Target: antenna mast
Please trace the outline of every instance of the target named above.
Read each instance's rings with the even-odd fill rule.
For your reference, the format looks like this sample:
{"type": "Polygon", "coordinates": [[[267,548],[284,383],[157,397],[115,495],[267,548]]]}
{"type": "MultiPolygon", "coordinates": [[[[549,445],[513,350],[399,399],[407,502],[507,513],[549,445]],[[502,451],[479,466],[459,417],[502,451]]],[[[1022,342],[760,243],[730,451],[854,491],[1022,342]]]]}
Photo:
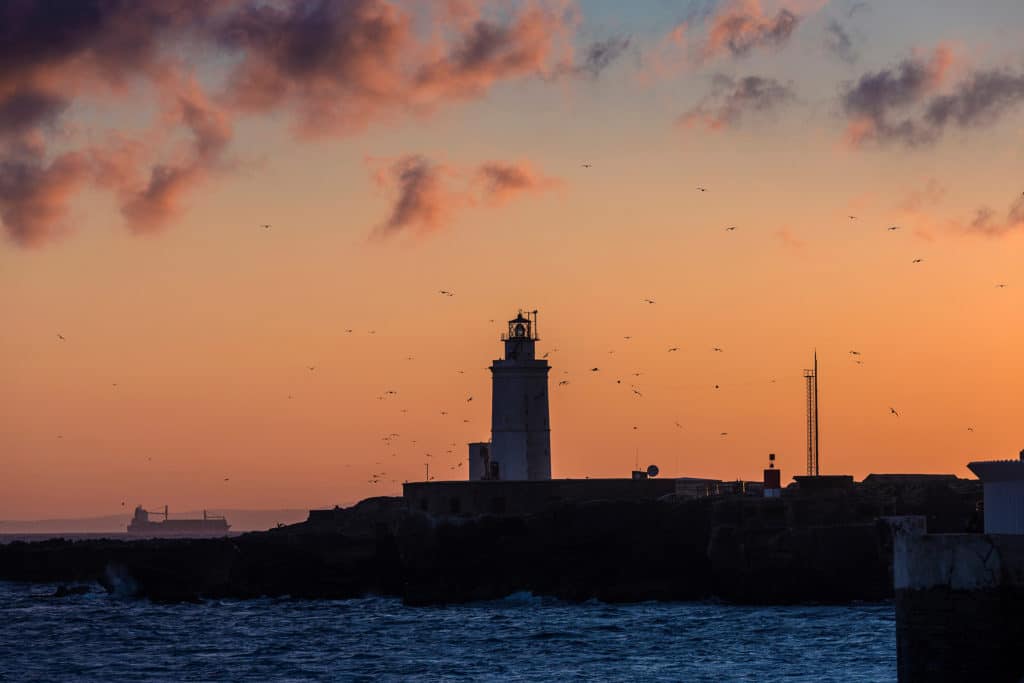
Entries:
{"type": "Polygon", "coordinates": [[[819,476],[819,429],[818,406],[818,364],[815,350],[813,369],[803,371],[806,383],[807,436],[807,476],[819,476]]]}

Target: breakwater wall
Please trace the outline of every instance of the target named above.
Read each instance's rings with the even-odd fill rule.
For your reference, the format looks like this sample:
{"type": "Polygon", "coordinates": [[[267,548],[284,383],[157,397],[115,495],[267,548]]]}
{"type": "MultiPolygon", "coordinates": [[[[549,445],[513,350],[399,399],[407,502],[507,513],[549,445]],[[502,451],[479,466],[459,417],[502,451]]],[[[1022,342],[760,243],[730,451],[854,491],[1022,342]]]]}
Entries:
{"type": "Polygon", "coordinates": [[[741,603],[844,602],[892,597],[892,536],[879,518],[892,512],[926,514],[930,527],[959,532],[973,523],[981,487],[933,483],[913,489],[866,487],[813,495],[788,495],[773,499],[739,496],[685,500],[675,499],[565,503],[528,515],[434,515],[410,508],[399,498],[370,499],[351,508],[316,512],[306,523],[227,539],[140,541],[57,541],[0,545],[0,579],[55,582],[97,581],[112,591],[169,601],[222,597],[279,596],[341,598],[373,593],[400,596],[409,604],[431,604],[500,598],[521,590],[573,600],[636,601],[716,598],[741,603]]]}

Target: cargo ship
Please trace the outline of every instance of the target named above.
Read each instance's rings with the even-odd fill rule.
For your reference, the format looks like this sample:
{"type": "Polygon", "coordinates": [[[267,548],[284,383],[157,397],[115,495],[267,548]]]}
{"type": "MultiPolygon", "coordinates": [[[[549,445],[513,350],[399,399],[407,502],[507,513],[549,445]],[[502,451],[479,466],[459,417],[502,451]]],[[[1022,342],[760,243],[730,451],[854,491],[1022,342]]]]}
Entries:
{"type": "Polygon", "coordinates": [[[134,516],[127,528],[127,533],[133,536],[156,537],[174,537],[185,538],[226,536],[230,527],[225,517],[220,515],[210,515],[204,510],[202,519],[169,519],[168,506],[163,507],[163,520],[155,521],[150,520],[150,512],[137,505],[134,512],[134,516]]]}

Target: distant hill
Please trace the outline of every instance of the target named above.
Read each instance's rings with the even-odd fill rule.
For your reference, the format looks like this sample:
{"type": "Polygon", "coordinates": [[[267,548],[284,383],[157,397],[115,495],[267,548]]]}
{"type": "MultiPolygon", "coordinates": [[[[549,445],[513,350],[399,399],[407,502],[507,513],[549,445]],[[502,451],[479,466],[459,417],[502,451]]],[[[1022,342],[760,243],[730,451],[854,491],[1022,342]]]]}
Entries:
{"type": "MultiPolygon", "coordinates": [[[[117,515],[71,519],[24,520],[0,520],[0,534],[100,533],[111,533],[124,532],[132,516],[131,511],[117,515]]],[[[306,520],[308,516],[308,509],[251,510],[231,509],[209,509],[208,513],[224,515],[231,526],[231,532],[267,530],[279,524],[291,524],[306,520]]],[[[202,517],[203,511],[171,512],[171,519],[196,518],[202,517]]]]}

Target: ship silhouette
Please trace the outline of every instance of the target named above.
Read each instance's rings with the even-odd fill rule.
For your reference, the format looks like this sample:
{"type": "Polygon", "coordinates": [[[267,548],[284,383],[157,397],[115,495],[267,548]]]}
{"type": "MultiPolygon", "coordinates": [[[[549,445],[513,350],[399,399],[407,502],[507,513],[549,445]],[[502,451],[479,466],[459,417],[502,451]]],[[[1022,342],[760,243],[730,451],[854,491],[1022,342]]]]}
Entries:
{"type": "Polygon", "coordinates": [[[169,519],[169,511],[166,505],[163,511],[163,520],[157,521],[150,520],[150,512],[137,505],[134,512],[134,516],[127,528],[127,533],[134,536],[157,537],[214,537],[227,535],[230,526],[223,515],[210,515],[204,510],[202,519],[169,519]]]}

